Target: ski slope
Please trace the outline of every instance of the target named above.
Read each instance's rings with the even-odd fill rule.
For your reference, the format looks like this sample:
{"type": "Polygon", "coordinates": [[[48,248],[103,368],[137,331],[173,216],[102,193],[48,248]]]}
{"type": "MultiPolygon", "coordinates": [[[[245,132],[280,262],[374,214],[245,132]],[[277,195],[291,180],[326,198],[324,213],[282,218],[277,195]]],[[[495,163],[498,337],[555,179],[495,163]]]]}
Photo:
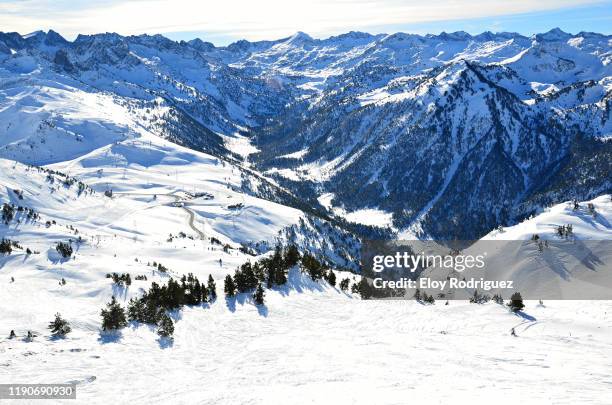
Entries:
{"type": "MultiPolygon", "coordinates": [[[[76,316],[73,300],[64,299],[64,306],[56,305],[61,299],[56,295],[54,300],[41,299],[28,313],[8,314],[5,326],[26,323],[40,333],[57,309],[73,320],[74,331],[68,338],[54,341],[42,336],[32,342],[0,340],[1,367],[9,373],[1,374],[0,382],[77,382],[77,403],[106,403],[110,402],[200,404],[237,403],[275,404],[298,403],[404,404],[412,398],[427,398],[434,403],[496,400],[499,404],[526,403],[607,403],[612,400],[609,378],[611,338],[610,302],[544,302],[544,307],[529,301],[525,317],[510,314],[506,308],[492,303],[479,305],[456,302],[424,306],[413,301],[363,301],[349,297],[331,288],[305,280],[294,273],[289,291],[268,291],[266,307],[259,310],[243,297],[227,303],[223,298],[208,308],[187,308],[173,316],[176,322],[174,343],[162,342],[148,326],[128,327],[115,339],[100,337],[97,307],[76,316]],[[509,335],[513,327],[519,337],[509,335]]],[[[7,296],[14,308],[20,308],[19,292],[7,296]]]]}

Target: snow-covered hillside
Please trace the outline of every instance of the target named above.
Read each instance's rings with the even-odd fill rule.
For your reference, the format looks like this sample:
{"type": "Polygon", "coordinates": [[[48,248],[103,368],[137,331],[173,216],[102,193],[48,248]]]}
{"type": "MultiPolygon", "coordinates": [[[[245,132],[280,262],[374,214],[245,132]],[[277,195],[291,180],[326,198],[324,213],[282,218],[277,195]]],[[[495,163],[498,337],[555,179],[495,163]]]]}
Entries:
{"type": "Polygon", "coordinates": [[[3,279],[3,325],[16,328],[21,338],[10,341],[0,336],[1,368],[0,381],[77,382],[77,403],[101,404],[110,402],[200,404],[236,403],[285,404],[289,398],[292,403],[404,403],[407,398],[427,398],[433,402],[495,401],[500,404],[570,403],[601,404],[612,400],[609,385],[609,353],[612,349],[611,303],[607,301],[592,302],[574,301],[527,302],[524,317],[514,315],[502,306],[492,303],[481,305],[452,301],[448,307],[439,302],[430,307],[411,301],[360,301],[327,286],[297,276],[292,279],[290,290],[268,291],[266,307],[260,310],[241,298],[227,303],[222,299],[208,307],[187,307],[172,317],[177,320],[173,344],[159,340],[153,329],[146,326],[128,327],[115,339],[100,337],[98,307],[80,308],[72,302],[74,283],[59,287],[44,285],[48,290],[26,314],[18,310],[25,305],[21,298],[28,289],[22,278],[15,281],[7,292],[3,279]],[[29,343],[21,340],[24,326],[41,333],[58,309],[70,320],[75,330],[65,339],[53,340],[41,335],[29,343]],[[518,337],[510,336],[513,327],[518,337]]]}
{"type": "MultiPolygon", "coordinates": [[[[486,269],[468,269],[461,272],[433,267],[424,271],[420,277],[443,281],[448,277],[469,279],[510,280],[514,283],[513,289],[532,299],[610,299],[612,295],[612,196],[604,195],[590,201],[582,202],[570,201],[547,208],[538,215],[511,227],[499,227],[463,251],[464,255],[485,255],[486,269]]],[[[474,288],[461,290],[454,289],[450,296],[456,298],[469,298],[474,292],[474,288]]],[[[492,289],[486,293],[510,295],[502,289],[492,289]]]]}

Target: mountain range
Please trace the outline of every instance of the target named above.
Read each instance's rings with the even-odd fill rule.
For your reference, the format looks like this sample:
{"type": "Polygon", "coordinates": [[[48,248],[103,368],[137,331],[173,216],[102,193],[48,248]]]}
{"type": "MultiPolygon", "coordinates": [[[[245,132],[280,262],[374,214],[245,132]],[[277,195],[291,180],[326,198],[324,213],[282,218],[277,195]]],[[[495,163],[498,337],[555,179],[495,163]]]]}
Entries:
{"type": "MultiPolygon", "coordinates": [[[[102,95],[108,102],[107,111],[118,105],[137,116],[138,125],[172,142],[228,160],[267,180],[273,187],[255,187],[246,179],[241,186],[249,193],[335,218],[388,229],[374,235],[393,234],[403,237],[478,238],[500,225],[511,225],[551,204],[571,199],[585,200],[610,192],[612,55],[612,37],[588,32],[572,35],[558,29],[528,37],[513,33],[483,33],[475,36],[462,32],[420,36],[408,34],[376,35],[354,32],[319,40],[300,32],[281,40],[252,42],[242,40],[221,48],[199,39],[175,42],[160,35],[123,36],[112,33],[78,36],[72,43],[53,31],[28,34],[0,33],[0,89],[3,99],[0,157],[36,164],[51,164],[73,158],[99,145],[94,130],[73,130],[63,117],[31,94],[102,95]],[[47,110],[43,117],[25,119],[29,109],[47,110]],[[52,135],[55,148],[42,143],[52,135]]],[[[371,230],[361,227],[361,235],[372,235],[371,230]]]]}

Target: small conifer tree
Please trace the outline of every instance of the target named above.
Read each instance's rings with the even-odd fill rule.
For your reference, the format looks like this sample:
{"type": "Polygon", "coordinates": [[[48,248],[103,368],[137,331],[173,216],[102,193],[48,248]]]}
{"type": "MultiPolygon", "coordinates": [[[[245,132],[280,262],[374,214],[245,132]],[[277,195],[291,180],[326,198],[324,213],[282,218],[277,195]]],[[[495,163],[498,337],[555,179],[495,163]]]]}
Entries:
{"type": "Polygon", "coordinates": [[[224,291],[227,297],[231,297],[235,296],[236,292],[236,286],[234,281],[231,275],[228,274],[225,279],[224,282],[224,291]]]}
{"type": "Polygon", "coordinates": [[[125,312],[123,308],[117,302],[113,295],[111,301],[107,304],[107,308],[101,311],[102,321],[102,327],[104,331],[110,330],[114,330],[119,329],[126,326],[127,322],[125,312]]]}
{"type": "Polygon", "coordinates": [[[62,337],[71,332],[71,328],[69,324],[66,320],[61,317],[60,313],[56,313],[54,321],[50,322],[48,327],[51,331],[52,335],[59,337],[62,337]]]}
{"type": "Polygon", "coordinates": [[[263,305],[264,303],[265,292],[261,284],[259,284],[256,289],[253,295],[253,299],[256,305],[263,305]]]}

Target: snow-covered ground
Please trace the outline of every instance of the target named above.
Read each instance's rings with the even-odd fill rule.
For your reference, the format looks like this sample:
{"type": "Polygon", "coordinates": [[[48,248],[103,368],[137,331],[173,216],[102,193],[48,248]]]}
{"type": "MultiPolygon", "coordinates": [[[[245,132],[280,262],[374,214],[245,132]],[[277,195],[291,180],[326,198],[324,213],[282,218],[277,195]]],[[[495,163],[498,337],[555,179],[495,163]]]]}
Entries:
{"type": "MultiPolygon", "coordinates": [[[[97,307],[78,315],[67,309],[76,306],[73,300],[55,294],[52,301],[41,298],[38,305],[21,312],[20,293],[2,293],[13,309],[3,323],[7,327],[17,321],[41,332],[56,310],[63,310],[76,329],[67,339],[54,341],[42,336],[31,342],[0,340],[1,366],[0,382],[77,382],[77,403],[162,403],[193,404],[246,403],[269,404],[300,403],[402,404],[411,398],[426,399],[433,403],[492,401],[499,404],[528,403],[581,403],[604,404],[612,401],[609,374],[612,345],[612,302],[544,302],[543,306],[528,301],[525,317],[515,316],[502,306],[492,303],[479,305],[457,302],[424,306],[413,301],[364,301],[353,299],[334,289],[294,278],[294,289],[268,292],[266,308],[260,310],[240,297],[233,303],[221,299],[207,308],[187,308],[173,316],[177,319],[174,344],[162,343],[148,326],[127,327],[115,341],[102,338],[99,333],[97,307]],[[509,335],[513,327],[519,337],[509,335]]],[[[15,283],[12,290],[22,289],[15,283]]]]}

